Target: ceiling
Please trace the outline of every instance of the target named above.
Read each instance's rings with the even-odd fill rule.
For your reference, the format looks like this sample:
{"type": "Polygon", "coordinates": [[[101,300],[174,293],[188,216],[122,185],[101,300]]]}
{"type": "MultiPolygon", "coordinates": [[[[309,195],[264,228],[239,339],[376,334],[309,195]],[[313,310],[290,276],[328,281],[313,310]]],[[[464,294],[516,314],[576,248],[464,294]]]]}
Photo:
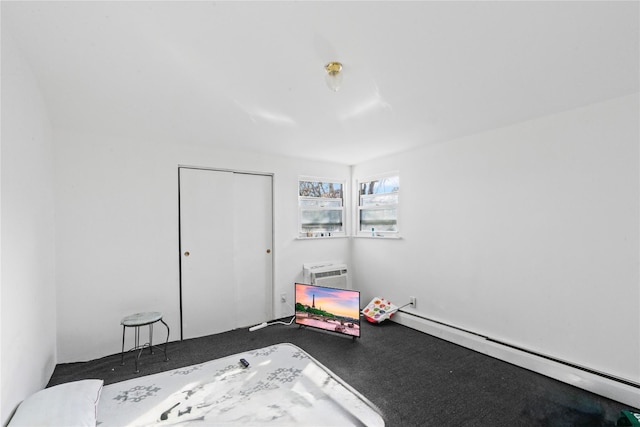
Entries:
{"type": "Polygon", "coordinates": [[[431,144],[633,93],[639,90],[639,2],[600,1],[534,2],[334,1],[120,2],[2,2],[2,37],[11,36],[36,74],[54,128],[189,144],[220,146],[353,164],[427,144],[431,144]],[[324,82],[324,63],[335,60],[343,62],[343,87],[337,92],[330,91],[324,82]]]}

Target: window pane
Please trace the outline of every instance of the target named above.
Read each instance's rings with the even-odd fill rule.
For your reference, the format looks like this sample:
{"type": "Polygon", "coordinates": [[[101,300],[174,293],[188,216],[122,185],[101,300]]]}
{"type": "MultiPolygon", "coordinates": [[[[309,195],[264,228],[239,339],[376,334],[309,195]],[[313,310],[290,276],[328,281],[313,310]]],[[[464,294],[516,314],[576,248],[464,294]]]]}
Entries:
{"type": "Polygon", "coordinates": [[[342,198],[342,183],[338,182],[328,182],[306,181],[299,181],[299,196],[304,197],[331,198],[342,198]]]}
{"type": "Polygon", "coordinates": [[[399,183],[399,175],[380,175],[382,176],[372,177],[365,181],[359,181],[358,220],[358,233],[365,234],[369,234],[373,228],[375,234],[380,233],[389,232],[398,233],[399,183]]]}
{"type": "Polygon", "coordinates": [[[376,231],[397,231],[397,209],[366,209],[360,210],[360,231],[371,231],[372,227],[376,231]]]}
{"type": "Polygon", "coordinates": [[[336,231],[342,231],[342,210],[305,210],[304,208],[301,212],[301,222],[303,230],[313,230],[336,231]]]}
{"type": "Polygon", "coordinates": [[[362,195],[360,204],[363,206],[389,205],[398,204],[398,193],[389,193],[383,194],[362,195]]]}
{"type": "Polygon", "coordinates": [[[360,186],[360,195],[374,194],[395,193],[399,191],[399,178],[400,177],[396,176],[381,178],[361,183],[360,186]]]}
{"type": "Polygon", "coordinates": [[[298,196],[299,218],[299,234],[302,236],[310,236],[319,237],[332,235],[334,232],[338,234],[344,233],[344,218],[343,203],[344,181],[339,181],[329,180],[325,182],[318,179],[308,178],[302,178],[298,180],[299,189],[298,196]]]}

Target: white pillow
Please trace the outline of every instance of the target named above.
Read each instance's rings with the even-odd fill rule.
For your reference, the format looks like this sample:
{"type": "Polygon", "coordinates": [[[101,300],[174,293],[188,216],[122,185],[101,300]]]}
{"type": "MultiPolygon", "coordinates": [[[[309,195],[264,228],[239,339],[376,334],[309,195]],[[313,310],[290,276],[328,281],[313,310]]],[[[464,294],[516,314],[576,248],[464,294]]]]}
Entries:
{"type": "Polygon", "coordinates": [[[25,426],[33,427],[38,426],[90,426],[95,427],[96,423],[98,402],[103,385],[103,380],[92,379],[66,383],[41,390],[30,396],[21,403],[9,424],[10,427],[25,426]]]}

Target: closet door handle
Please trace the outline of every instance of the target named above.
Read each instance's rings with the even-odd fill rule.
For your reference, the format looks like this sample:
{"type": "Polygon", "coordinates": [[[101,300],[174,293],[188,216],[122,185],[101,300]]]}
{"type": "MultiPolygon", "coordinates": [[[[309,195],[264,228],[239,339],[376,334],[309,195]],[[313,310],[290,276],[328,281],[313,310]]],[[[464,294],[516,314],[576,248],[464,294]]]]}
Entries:
{"type": "Polygon", "coordinates": [[[266,251],[267,254],[271,253],[271,251],[272,250],[268,249],[266,251]]]}
{"type": "Polygon", "coordinates": [[[184,254],[185,258],[186,257],[190,256],[190,252],[189,251],[185,251],[184,254]]]}

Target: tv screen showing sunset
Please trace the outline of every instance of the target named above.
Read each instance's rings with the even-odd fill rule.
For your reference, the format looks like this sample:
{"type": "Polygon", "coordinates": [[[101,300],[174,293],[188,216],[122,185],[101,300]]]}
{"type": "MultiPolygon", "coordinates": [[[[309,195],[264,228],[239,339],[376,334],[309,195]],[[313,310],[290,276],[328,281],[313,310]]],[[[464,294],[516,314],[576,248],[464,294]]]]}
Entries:
{"type": "Polygon", "coordinates": [[[297,283],[295,290],[295,300],[296,324],[313,327],[358,337],[360,336],[360,295],[359,291],[340,289],[297,283]]]}

